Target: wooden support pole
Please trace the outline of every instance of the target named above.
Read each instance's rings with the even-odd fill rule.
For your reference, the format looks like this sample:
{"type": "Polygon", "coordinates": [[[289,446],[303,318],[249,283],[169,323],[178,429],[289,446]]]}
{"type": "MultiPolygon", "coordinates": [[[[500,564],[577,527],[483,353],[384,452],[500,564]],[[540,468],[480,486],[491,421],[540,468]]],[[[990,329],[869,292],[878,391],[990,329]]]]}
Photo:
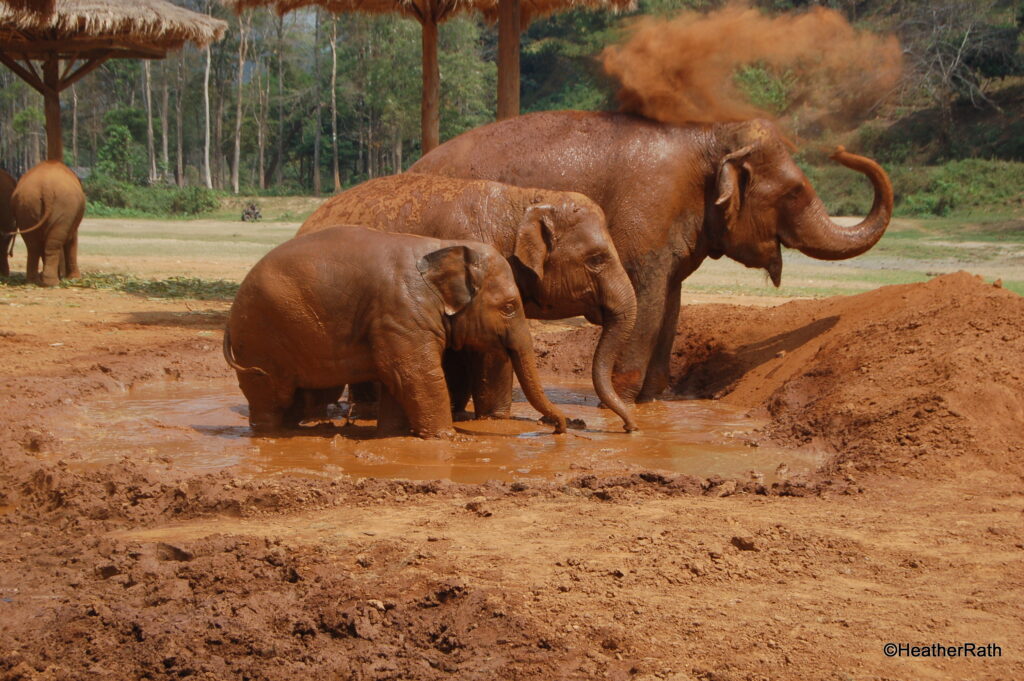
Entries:
{"type": "Polygon", "coordinates": [[[497,120],[518,116],[520,111],[520,53],[521,13],[520,0],[499,0],[498,40],[497,107],[497,120]]]}
{"type": "Polygon", "coordinates": [[[60,83],[59,60],[56,55],[52,55],[43,64],[44,100],[44,106],[47,137],[47,160],[63,161],[63,148],[60,103],[59,97],[60,83]]]}
{"type": "Polygon", "coordinates": [[[426,154],[439,145],[440,97],[440,77],[438,59],[438,26],[436,18],[429,14],[421,19],[422,31],[422,58],[423,84],[421,114],[422,153],[426,154]]]}

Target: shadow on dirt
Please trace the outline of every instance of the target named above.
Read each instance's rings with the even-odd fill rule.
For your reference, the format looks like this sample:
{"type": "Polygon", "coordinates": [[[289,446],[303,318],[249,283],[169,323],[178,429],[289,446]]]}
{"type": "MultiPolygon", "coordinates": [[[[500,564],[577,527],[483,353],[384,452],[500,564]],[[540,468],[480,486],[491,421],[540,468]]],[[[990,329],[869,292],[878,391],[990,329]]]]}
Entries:
{"type": "Polygon", "coordinates": [[[829,316],[809,323],[797,329],[742,346],[734,351],[728,350],[717,344],[708,347],[704,356],[694,356],[689,367],[674,383],[671,387],[675,393],[690,399],[706,399],[720,397],[747,373],[782,353],[789,353],[834,327],[839,320],[839,316],[829,316]]]}

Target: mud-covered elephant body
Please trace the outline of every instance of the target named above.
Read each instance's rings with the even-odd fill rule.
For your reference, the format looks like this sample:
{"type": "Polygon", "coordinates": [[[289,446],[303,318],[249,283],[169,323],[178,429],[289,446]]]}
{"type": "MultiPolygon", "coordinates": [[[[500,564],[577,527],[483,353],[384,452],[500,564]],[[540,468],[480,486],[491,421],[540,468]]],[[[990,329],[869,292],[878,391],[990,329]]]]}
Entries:
{"type": "Polygon", "coordinates": [[[816,258],[843,259],[863,253],[882,236],[892,213],[892,187],[884,171],[874,161],[839,150],[832,158],[867,175],[876,189],[872,212],[858,225],[845,228],[834,224],[807,179],[791,157],[786,139],[767,121],[685,126],[665,124],[628,114],[563,111],[530,114],[474,129],[436,148],[411,167],[412,172],[494,180],[522,186],[581,192],[596,201],[605,211],[611,236],[636,292],[638,311],[633,335],[618,364],[616,380],[622,394],[642,401],[656,397],[667,386],[670,354],[678,320],[681,282],[708,257],[728,256],[749,267],[764,268],[777,286],[782,274],[781,246],[796,248],[816,258]]]}
{"type": "Polygon", "coordinates": [[[9,276],[10,272],[8,259],[12,242],[16,235],[11,204],[11,196],[16,185],[16,180],[8,173],[0,168],[0,276],[9,276]]]}
{"type": "Polygon", "coordinates": [[[340,226],[292,239],[271,251],[253,267],[241,284],[228,319],[224,346],[226,359],[236,371],[241,389],[250,403],[250,425],[259,432],[297,425],[303,397],[331,392],[348,383],[378,381],[383,385],[378,431],[385,435],[411,431],[422,437],[444,437],[453,431],[442,360],[445,348],[505,349],[531,404],[565,430],[565,419],[545,397],[537,376],[530,333],[508,263],[493,249],[477,242],[442,240],[380,232],[362,227],[340,226]]]}
{"type": "Polygon", "coordinates": [[[27,250],[26,276],[29,282],[49,286],[58,285],[60,277],[75,278],[80,276],[77,259],[78,229],[84,214],[86,199],[79,179],[69,168],[59,161],[44,161],[31,169],[20,178],[12,196],[12,209],[17,230],[22,234],[27,250]],[[38,270],[42,258],[42,273],[38,270]]]}
{"type": "MultiPolygon", "coordinates": [[[[636,299],[606,226],[603,210],[587,197],[574,192],[528,189],[496,182],[406,173],[368,181],[327,200],[299,229],[300,236],[337,224],[358,224],[393,233],[409,233],[445,239],[472,239],[492,246],[509,261],[529,318],[558,319],[582,315],[604,327],[593,361],[593,380],[600,399],[622,417],[628,430],[635,429],[631,415],[612,385],[612,369],[630,335],[636,314],[636,299]]],[[[449,372],[454,409],[463,409],[471,391],[477,417],[508,417],[511,400],[511,368],[501,352],[493,357],[470,356],[462,361],[473,367],[462,386],[455,385],[449,372]]]]}

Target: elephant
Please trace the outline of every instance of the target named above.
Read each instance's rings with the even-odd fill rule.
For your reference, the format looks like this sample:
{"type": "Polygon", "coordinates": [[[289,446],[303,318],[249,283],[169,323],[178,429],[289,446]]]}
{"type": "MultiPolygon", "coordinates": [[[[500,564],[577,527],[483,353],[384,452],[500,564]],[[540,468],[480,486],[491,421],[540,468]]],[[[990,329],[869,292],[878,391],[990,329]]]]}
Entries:
{"type": "Polygon", "coordinates": [[[680,310],[681,282],[706,259],[726,255],[748,267],[765,269],[776,287],[781,283],[781,246],[797,249],[811,257],[829,260],[847,259],[867,251],[881,238],[892,216],[893,190],[887,174],[876,162],[838,148],[831,158],[867,176],[874,186],[874,202],[868,215],[856,226],[842,227],[832,221],[819,197],[790,154],[790,145],[772,121],[762,120],[708,124],[677,125],[659,122],[631,114],[607,112],[551,111],[511,118],[468,131],[435,148],[410,167],[410,172],[493,180],[521,186],[580,192],[595,200],[605,211],[609,231],[637,295],[637,319],[632,337],[615,370],[615,384],[622,396],[642,402],[654,399],[668,386],[670,357],[680,310]]]}
{"type": "Polygon", "coordinates": [[[63,163],[53,160],[40,162],[20,178],[11,199],[15,223],[27,246],[26,276],[29,282],[47,286],[57,286],[61,277],[76,279],[81,276],[77,261],[78,229],[84,214],[86,199],[81,183],[75,174],[63,163]],[[42,258],[42,273],[39,272],[39,259],[42,258]]]}
{"type": "Polygon", "coordinates": [[[378,432],[381,436],[412,433],[422,438],[448,438],[454,434],[442,359],[445,349],[504,350],[509,356],[528,401],[564,433],[567,419],[545,396],[535,365],[532,342],[520,297],[509,264],[491,246],[468,240],[443,240],[411,235],[390,234],[359,226],[341,225],[292,239],[271,250],[245,275],[229,313],[223,344],[225,359],[234,370],[250,408],[249,422],[255,432],[267,432],[298,425],[300,402],[329,393],[338,394],[344,384],[378,381],[382,384],[378,432]]]}
{"type": "MultiPolygon", "coordinates": [[[[313,213],[297,232],[304,235],[337,224],[358,224],[389,232],[411,233],[438,238],[478,240],[496,248],[510,263],[528,318],[557,319],[581,315],[604,327],[592,363],[593,384],[600,400],[622,418],[627,432],[637,429],[632,416],[612,384],[612,372],[617,357],[630,336],[636,313],[636,299],[606,227],[603,210],[588,198],[578,193],[526,189],[496,182],[405,173],[371,180],[332,197],[313,213]]],[[[511,407],[512,372],[507,358],[499,351],[495,356],[459,358],[447,362],[453,410],[464,410],[471,392],[477,418],[507,418],[511,407]],[[471,366],[470,375],[459,371],[459,364],[471,366]]]]}
{"type": "Polygon", "coordinates": [[[16,183],[13,177],[4,170],[0,169],[0,276],[6,277],[10,275],[9,262],[10,250],[16,237],[16,231],[11,210],[11,195],[14,190],[16,183]]]}

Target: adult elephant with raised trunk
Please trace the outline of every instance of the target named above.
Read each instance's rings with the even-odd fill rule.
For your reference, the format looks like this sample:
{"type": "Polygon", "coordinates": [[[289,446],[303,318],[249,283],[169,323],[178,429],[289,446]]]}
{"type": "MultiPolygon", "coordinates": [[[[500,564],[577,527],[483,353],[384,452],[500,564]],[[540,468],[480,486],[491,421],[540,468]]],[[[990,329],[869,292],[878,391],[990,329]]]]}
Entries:
{"type": "Polygon", "coordinates": [[[848,228],[834,223],[806,177],[793,160],[786,140],[772,123],[764,120],[700,125],[672,125],[629,114],[565,111],[534,113],[468,131],[431,151],[409,169],[414,172],[493,180],[522,186],[579,192],[595,200],[604,209],[612,239],[637,293],[638,314],[629,347],[621,354],[614,381],[623,397],[644,401],[656,398],[668,384],[670,355],[678,320],[681,282],[707,258],[725,255],[749,267],[766,269],[776,287],[781,282],[781,246],[795,248],[812,257],[829,260],[847,259],[865,252],[881,238],[892,216],[893,192],[889,177],[875,161],[838,149],[831,158],[868,176],[874,187],[874,203],[867,218],[848,228]]]}

